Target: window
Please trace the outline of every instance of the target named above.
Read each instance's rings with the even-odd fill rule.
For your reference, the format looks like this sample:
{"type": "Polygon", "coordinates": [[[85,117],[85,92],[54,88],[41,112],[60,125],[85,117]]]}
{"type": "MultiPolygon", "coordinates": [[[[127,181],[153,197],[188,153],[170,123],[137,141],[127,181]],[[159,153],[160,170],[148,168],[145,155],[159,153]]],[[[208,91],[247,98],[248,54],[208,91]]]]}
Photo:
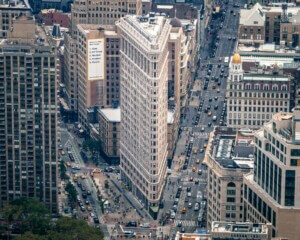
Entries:
{"type": "Polygon", "coordinates": [[[235,198],[233,197],[227,197],[227,202],[234,203],[235,203],[235,198]]]}
{"type": "Polygon", "coordinates": [[[263,90],[268,91],[269,89],[269,87],[266,83],[263,87],[263,90]]]}
{"type": "Polygon", "coordinates": [[[236,193],[237,192],[233,189],[228,189],[227,191],[227,195],[235,195],[236,193]]]}
{"type": "Polygon", "coordinates": [[[259,84],[255,84],[254,89],[256,90],[260,90],[259,84]]]}
{"type": "Polygon", "coordinates": [[[287,91],[287,85],[282,85],[281,88],[282,91],[287,91]]]}
{"type": "Polygon", "coordinates": [[[278,85],[276,84],[272,86],[272,90],[274,91],[278,91],[278,85]]]}
{"type": "Polygon", "coordinates": [[[300,149],[291,149],[291,156],[300,156],[300,149]]]}
{"type": "Polygon", "coordinates": [[[236,187],[235,183],[231,182],[230,181],[227,185],[227,187],[236,187]]]}

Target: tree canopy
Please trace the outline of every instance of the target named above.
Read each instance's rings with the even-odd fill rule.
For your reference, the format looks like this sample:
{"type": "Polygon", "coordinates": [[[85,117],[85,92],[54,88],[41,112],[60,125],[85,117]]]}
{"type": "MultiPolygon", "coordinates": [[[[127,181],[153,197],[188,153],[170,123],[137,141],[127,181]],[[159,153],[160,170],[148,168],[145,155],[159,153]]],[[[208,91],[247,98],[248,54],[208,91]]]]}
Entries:
{"type": "Polygon", "coordinates": [[[6,224],[8,234],[11,230],[11,225],[19,227],[20,236],[14,238],[17,240],[103,240],[103,234],[101,230],[90,226],[84,221],[66,217],[62,217],[55,220],[51,220],[48,209],[41,203],[34,199],[19,198],[4,206],[0,211],[4,221],[6,224]]]}

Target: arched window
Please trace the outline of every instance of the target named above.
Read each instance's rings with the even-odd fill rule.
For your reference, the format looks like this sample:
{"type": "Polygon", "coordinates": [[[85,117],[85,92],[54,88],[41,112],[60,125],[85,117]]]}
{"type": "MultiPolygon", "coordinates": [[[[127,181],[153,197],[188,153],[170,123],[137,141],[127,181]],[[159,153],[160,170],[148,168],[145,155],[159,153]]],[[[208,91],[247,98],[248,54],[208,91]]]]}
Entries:
{"type": "Polygon", "coordinates": [[[254,89],[255,90],[260,90],[260,88],[259,84],[255,84],[254,89]]]}
{"type": "Polygon", "coordinates": [[[245,86],[245,90],[251,90],[251,84],[247,83],[245,86]]]}
{"type": "Polygon", "coordinates": [[[266,84],[263,86],[263,90],[268,91],[269,90],[269,86],[270,85],[266,84]]]}
{"type": "Polygon", "coordinates": [[[230,181],[227,185],[227,187],[236,187],[235,183],[231,182],[230,181]]]}
{"type": "Polygon", "coordinates": [[[285,84],[281,86],[281,90],[283,91],[287,91],[287,84],[286,86],[285,84]]]}
{"type": "Polygon", "coordinates": [[[278,91],[278,85],[276,84],[272,86],[272,90],[274,91],[278,91]]]}

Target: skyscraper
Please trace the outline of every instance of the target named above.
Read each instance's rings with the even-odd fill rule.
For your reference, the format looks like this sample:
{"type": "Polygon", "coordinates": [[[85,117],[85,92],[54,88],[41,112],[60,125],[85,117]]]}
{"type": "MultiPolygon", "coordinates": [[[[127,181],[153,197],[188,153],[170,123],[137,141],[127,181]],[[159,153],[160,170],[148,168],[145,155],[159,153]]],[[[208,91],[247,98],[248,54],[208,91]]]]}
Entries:
{"type": "Polygon", "coordinates": [[[153,13],[148,16],[139,17],[137,16],[127,16],[121,19],[119,23],[121,39],[121,120],[121,128],[120,149],[121,156],[120,163],[122,180],[127,184],[134,194],[154,216],[160,199],[166,174],[167,164],[167,137],[168,85],[168,38],[170,33],[171,27],[169,20],[162,16],[158,16],[153,13]]]}
{"type": "Polygon", "coordinates": [[[300,197],[299,193],[300,181],[300,123],[300,110],[297,106],[293,113],[278,113],[273,116],[270,122],[266,123],[260,130],[255,133],[254,171],[244,176],[243,185],[244,183],[244,212],[245,220],[255,222],[272,222],[272,236],[290,239],[298,239],[300,232],[299,226],[300,212],[300,197]]]}
{"type": "Polygon", "coordinates": [[[0,171],[0,204],[7,202],[19,197],[35,197],[46,204],[53,213],[57,212],[57,164],[57,99],[56,95],[57,83],[57,61],[55,49],[49,45],[45,32],[40,27],[35,25],[33,17],[21,16],[14,20],[13,27],[8,33],[8,39],[1,42],[0,47],[0,171]]]}

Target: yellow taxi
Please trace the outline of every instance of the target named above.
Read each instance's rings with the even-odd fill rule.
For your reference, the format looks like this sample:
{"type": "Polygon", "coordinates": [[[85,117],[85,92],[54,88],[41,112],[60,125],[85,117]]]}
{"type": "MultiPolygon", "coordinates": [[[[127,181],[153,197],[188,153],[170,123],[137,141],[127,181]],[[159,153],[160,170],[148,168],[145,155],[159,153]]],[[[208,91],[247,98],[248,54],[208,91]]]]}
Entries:
{"type": "Polygon", "coordinates": [[[87,209],[88,211],[92,211],[92,207],[90,206],[88,206],[87,209]]]}
{"type": "Polygon", "coordinates": [[[193,148],[193,154],[197,154],[198,150],[197,148],[193,148]]]}
{"type": "Polygon", "coordinates": [[[84,175],[79,176],[82,178],[80,179],[86,179],[86,176],[84,175]]]}
{"type": "Polygon", "coordinates": [[[215,89],[216,88],[216,84],[213,84],[212,87],[212,89],[215,89]]]}
{"type": "Polygon", "coordinates": [[[194,172],[196,171],[196,167],[194,165],[192,168],[193,173],[194,172]]]}
{"type": "Polygon", "coordinates": [[[73,176],[73,181],[76,182],[78,181],[78,175],[76,173],[74,177],[73,176]]]}
{"type": "Polygon", "coordinates": [[[199,164],[200,163],[200,159],[197,159],[196,162],[196,164],[199,164]]]}
{"type": "Polygon", "coordinates": [[[72,167],[71,166],[70,162],[66,162],[66,166],[68,167],[72,167]]]}
{"type": "Polygon", "coordinates": [[[186,208],[182,208],[181,213],[184,214],[186,213],[186,208]]]}
{"type": "Polygon", "coordinates": [[[212,114],[212,112],[208,112],[208,116],[211,116],[212,114]]]}
{"type": "Polygon", "coordinates": [[[206,148],[207,146],[207,144],[204,144],[203,147],[206,148]]]}

